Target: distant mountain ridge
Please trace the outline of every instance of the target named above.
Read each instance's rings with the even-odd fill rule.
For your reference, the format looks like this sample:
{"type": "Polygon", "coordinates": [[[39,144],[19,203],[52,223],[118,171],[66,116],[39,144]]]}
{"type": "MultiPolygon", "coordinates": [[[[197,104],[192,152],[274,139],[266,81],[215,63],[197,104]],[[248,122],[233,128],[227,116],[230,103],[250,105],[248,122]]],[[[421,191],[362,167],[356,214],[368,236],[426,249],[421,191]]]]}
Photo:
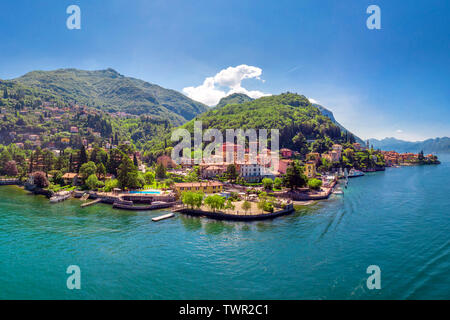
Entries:
{"type": "Polygon", "coordinates": [[[124,76],[110,68],[105,70],[88,71],[75,69],[60,69],[52,71],[33,71],[10,81],[13,81],[38,90],[46,90],[61,97],[64,101],[87,105],[110,112],[120,111],[136,115],[144,114],[168,119],[177,126],[193,118],[198,114],[208,110],[207,106],[189,98],[179,92],[137,79],[124,76]]]}
{"type": "Polygon", "coordinates": [[[369,143],[374,146],[374,148],[383,150],[387,151],[408,152],[419,153],[417,152],[423,151],[426,153],[450,153],[450,137],[444,137],[413,142],[401,140],[391,137],[380,140],[374,139],[369,139],[369,143]]]}
{"type": "Polygon", "coordinates": [[[349,131],[336,120],[332,112],[326,108],[321,105],[313,103],[312,105],[318,108],[324,116],[326,116],[331,119],[332,122],[334,123],[344,131],[348,131],[350,133],[354,135],[356,141],[361,144],[365,144],[365,142],[360,138],[349,131]]]}

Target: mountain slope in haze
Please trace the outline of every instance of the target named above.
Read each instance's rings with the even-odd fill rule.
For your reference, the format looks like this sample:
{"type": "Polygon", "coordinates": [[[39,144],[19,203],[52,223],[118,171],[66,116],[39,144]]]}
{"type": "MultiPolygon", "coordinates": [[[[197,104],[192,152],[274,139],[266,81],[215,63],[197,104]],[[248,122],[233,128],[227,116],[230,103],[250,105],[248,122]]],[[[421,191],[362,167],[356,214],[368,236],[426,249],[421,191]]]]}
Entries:
{"type": "Polygon", "coordinates": [[[241,93],[235,93],[221,99],[217,105],[215,106],[218,108],[222,107],[228,104],[239,104],[250,101],[255,100],[245,94],[241,93]]]}
{"type": "Polygon", "coordinates": [[[450,153],[450,137],[445,137],[432,139],[428,139],[424,141],[419,141],[413,142],[396,139],[392,137],[380,140],[374,139],[369,139],[369,143],[373,145],[375,149],[379,149],[389,151],[393,150],[399,152],[410,152],[417,153],[423,151],[426,153],[450,153]]]}
{"type": "Polygon", "coordinates": [[[71,102],[101,109],[110,112],[120,111],[136,115],[144,114],[166,119],[177,125],[182,124],[208,109],[206,105],[193,100],[174,90],[167,89],[138,79],[124,76],[112,69],[89,71],[74,69],[60,69],[53,71],[36,71],[30,72],[21,77],[11,80],[33,88],[46,90],[60,97],[67,102],[71,102]]]}
{"type": "Polygon", "coordinates": [[[318,108],[321,112],[324,115],[331,119],[332,122],[334,123],[344,131],[348,131],[350,133],[354,135],[356,142],[360,143],[365,145],[365,142],[360,138],[355,135],[349,131],[336,120],[332,112],[321,105],[317,104],[311,104],[314,106],[318,108]]]}

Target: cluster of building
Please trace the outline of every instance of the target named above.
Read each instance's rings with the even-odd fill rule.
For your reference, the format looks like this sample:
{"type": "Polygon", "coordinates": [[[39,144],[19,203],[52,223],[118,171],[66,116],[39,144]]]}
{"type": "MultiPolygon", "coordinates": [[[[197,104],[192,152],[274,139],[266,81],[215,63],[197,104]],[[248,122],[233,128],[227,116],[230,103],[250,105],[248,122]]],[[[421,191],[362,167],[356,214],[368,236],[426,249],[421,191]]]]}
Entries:
{"type": "MultiPolygon", "coordinates": [[[[49,131],[36,130],[32,131],[11,131],[9,134],[10,141],[20,148],[28,148],[45,147],[57,153],[59,149],[69,146],[72,142],[72,136],[81,136],[81,144],[88,148],[92,146],[91,142],[97,138],[100,139],[96,142],[101,142],[105,149],[112,149],[116,147],[112,142],[112,139],[107,140],[103,139],[101,133],[90,128],[82,129],[73,125],[73,119],[75,116],[80,120],[86,119],[91,115],[98,115],[98,111],[88,107],[74,104],[69,107],[56,106],[56,104],[48,102],[43,102],[42,106],[37,110],[27,107],[20,110],[18,114],[33,116],[43,122],[51,121],[59,127],[53,128],[49,131]]],[[[1,107],[0,113],[6,114],[6,110],[1,107]]]]}
{"type": "MultiPolygon", "coordinates": [[[[243,146],[235,144],[223,143],[221,147],[222,149],[222,155],[214,155],[207,159],[202,159],[200,164],[195,164],[194,159],[181,159],[183,169],[189,169],[197,165],[199,166],[199,172],[202,179],[211,179],[222,176],[226,173],[230,164],[234,164],[237,173],[245,182],[259,182],[264,178],[269,178],[274,179],[285,174],[294,156],[298,155],[298,152],[285,148],[280,149],[279,155],[267,148],[263,150],[252,159],[248,148],[244,150],[243,146]],[[274,165],[273,159],[278,158],[278,166],[274,165]],[[243,155],[243,159],[238,159],[239,154],[243,155]]],[[[320,164],[322,158],[326,158],[331,162],[339,162],[342,156],[343,145],[335,144],[329,152],[321,154],[317,153],[308,153],[305,165],[305,172],[309,179],[316,176],[316,169],[320,164]]],[[[175,168],[176,165],[169,156],[160,156],[157,161],[168,168],[175,168]]]]}
{"type": "MultiPolygon", "coordinates": [[[[401,165],[401,164],[415,162],[419,160],[419,154],[411,153],[400,153],[393,151],[380,151],[383,155],[385,160],[386,166],[390,166],[401,165]]],[[[427,159],[433,159],[434,155],[430,154],[423,156],[427,159]]]]}
{"type": "MultiPolygon", "coordinates": [[[[240,145],[231,143],[223,143],[221,147],[222,149],[222,155],[212,155],[210,158],[202,159],[200,164],[196,164],[194,159],[181,159],[182,167],[186,169],[198,165],[200,174],[203,179],[210,179],[221,176],[227,172],[229,165],[234,164],[238,175],[247,182],[260,182],[263,178],[268,177],[273,179],[283,173],[280,169],[276,170],[275,164],[273,160],[279,155],[267,148],[263,149],[260,153],[250,154],[249,150],[240,145]],[[238,156],[243,154],[243,159],[238,156]]],[[[168,156],[163,156],[157,159],[166,166],[170,168],[176,166],[168,156]]],[[[295,153],[289,149],[282,149],[280,152],[282,157],[292,157],[295,153]]]]}

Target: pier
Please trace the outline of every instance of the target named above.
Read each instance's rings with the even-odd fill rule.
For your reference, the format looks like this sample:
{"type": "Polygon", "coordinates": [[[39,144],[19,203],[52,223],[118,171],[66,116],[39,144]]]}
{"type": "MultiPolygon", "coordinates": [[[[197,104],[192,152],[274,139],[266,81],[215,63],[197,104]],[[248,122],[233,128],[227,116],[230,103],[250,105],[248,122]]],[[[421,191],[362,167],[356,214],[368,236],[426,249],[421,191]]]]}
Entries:
{"type": "Polygon", "coordinates": [[[102,200],[103,199],[99,198],[93,201],[81,204],[82,209],[84,207],[85,207],[95,204],[102,201],[102,200]]]}
{"type": "Polygon", "coordinates": [[[0,179],[0,185],[20,185],[22,184],[20,180],[18,179],[7,179],[4,178],[0,179]]]}
{"type": "Polygon", "coordinates": [[[156,222],[162,220],[174,217],[174,213],[170,213],[168,214],[163,215],[156,217],[152,218],[152,221],[156,222]]]}

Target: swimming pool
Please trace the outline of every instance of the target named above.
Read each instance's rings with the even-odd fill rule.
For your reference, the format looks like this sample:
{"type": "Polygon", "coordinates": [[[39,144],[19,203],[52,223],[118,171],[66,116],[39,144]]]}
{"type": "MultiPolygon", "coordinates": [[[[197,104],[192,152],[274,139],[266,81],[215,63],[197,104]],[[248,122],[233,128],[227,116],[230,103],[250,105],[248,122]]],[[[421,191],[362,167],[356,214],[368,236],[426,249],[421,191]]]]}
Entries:
{"type": "Polygon", "coordinates": [[[155,190],[143,190],[141,191],[129,191],[129,193],[136,194],[158,194],[158,195],[162,193],[161,191],[155,190]]]}

